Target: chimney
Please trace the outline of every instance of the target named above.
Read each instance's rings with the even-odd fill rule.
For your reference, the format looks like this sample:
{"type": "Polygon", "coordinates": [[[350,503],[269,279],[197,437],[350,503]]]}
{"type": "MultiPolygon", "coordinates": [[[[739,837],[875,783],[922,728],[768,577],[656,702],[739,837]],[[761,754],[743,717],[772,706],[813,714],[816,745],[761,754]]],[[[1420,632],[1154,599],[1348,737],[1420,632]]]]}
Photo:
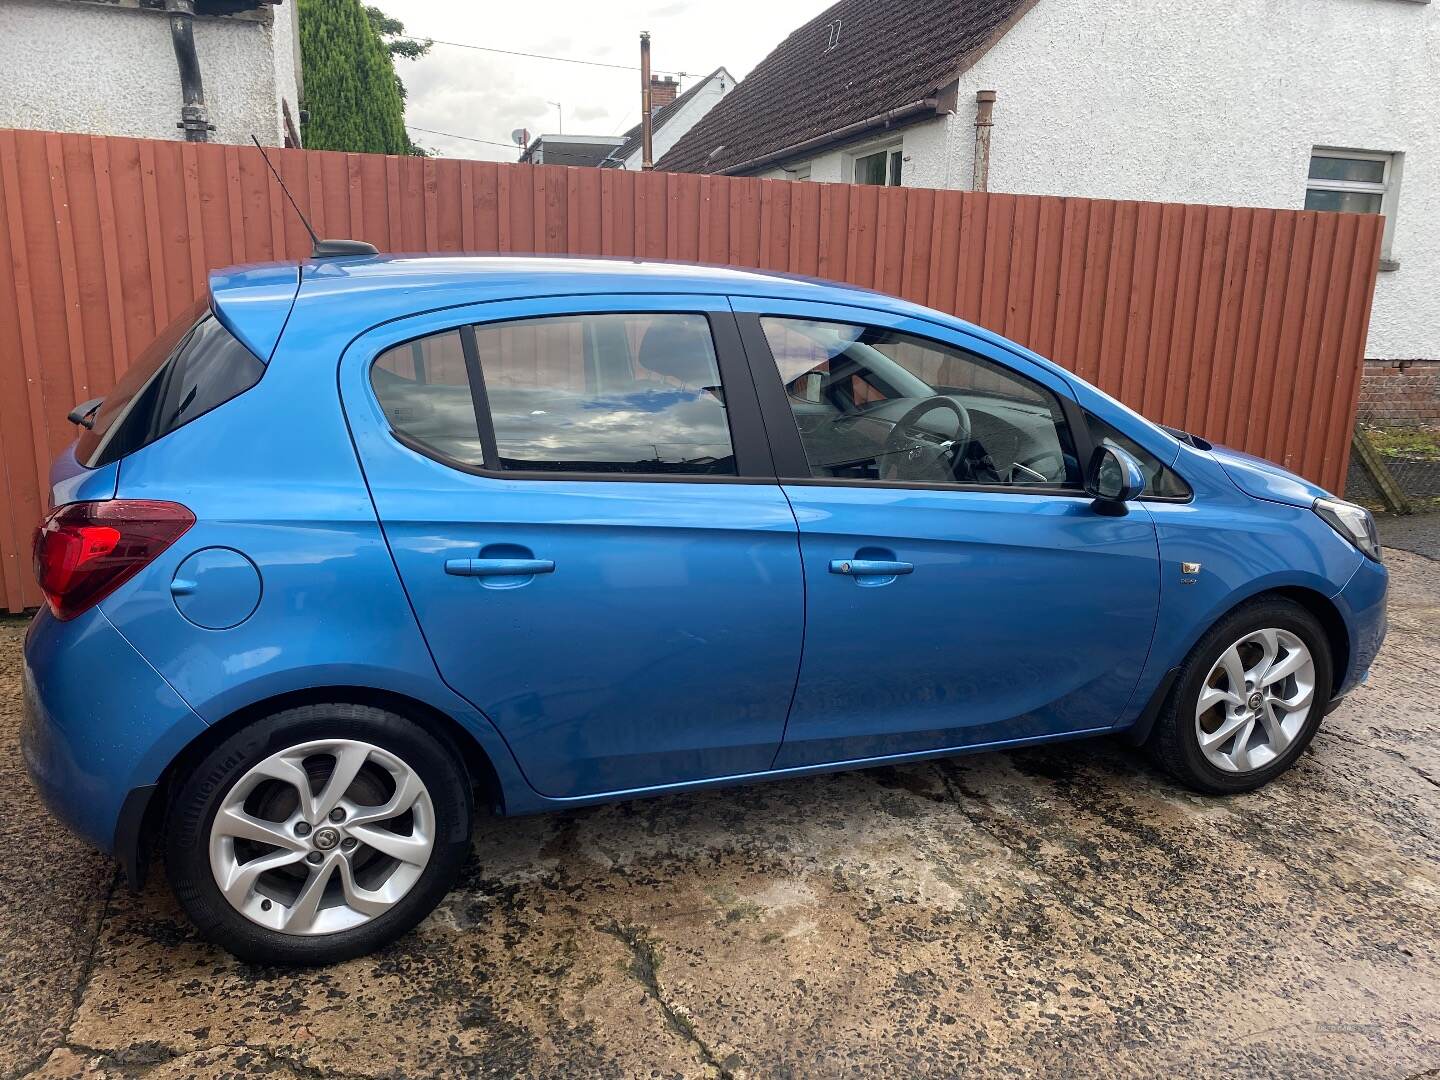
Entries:
{"type": "Polygon", "coordinates": [[[652,114],[674,101],[677,96],[679,83],[674,78],[668,77],[662,78],[651,75],[650,84],[652,114]]]}

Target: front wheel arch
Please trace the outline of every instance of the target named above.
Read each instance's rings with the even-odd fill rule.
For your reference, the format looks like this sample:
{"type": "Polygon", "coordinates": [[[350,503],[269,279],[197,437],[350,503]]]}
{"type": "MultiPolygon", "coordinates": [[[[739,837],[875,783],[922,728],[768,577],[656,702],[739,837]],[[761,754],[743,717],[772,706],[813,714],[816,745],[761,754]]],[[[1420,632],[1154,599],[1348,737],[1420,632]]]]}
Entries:
{"type": "Polygon", "coordinates": [[[1350,641],[1348,629],[1338,608],[1328,597],[1316,591],[1301,587],[1281,587],[1260,595],[1277,595],[1293,601],[1310,611],[1316,618],[1324,629],[1331,653],[1332,669],[1332,684],[1330,691],[1332,697],[1344,683],[1350,660],[1350,641]]]}
{"type": "Polygon", "coordinates": [[[1133,725],[1123,731],[1123,738],[1129,745],[1140,747],[1149,742],[1156,720],[1170,694],[1184,658],[1209,631],[1240,608],[1272,596],[1288,599],[1298,604],[1314,615],[1324,631],[1331,651],[1332,662],[1331,697],[1343,685],[1350,658],[1350,641],[1345,622],[1336,605],[1321,592],[1302,586],[1279,586],[1260,590],[1237,600],[1206,623],[1189,639],[1160,676],[1133,725]]]}
{"type": "MultiPolygon", "coordinates": [[[[1206,629],[1179,666],[1179,675],[1164,702],[1145,745],[1149,755],[1179,782],[1197,791],[1210,794],[1231,794],[1253,790],[1291,768],[1317,731],[1330,699],[1322,694],[1328,677],[1332,686],[1338,684],[1327,631],[1310,606],[1278,590],[1268,590],[1229,610],[1206,629]],[[1290,731],[1268,760],[1234,766],[1218,765],[1196,736],[1199,713],[1194,702],[1205,686],[1206,673],[1217,669],[1223,644],[1238,632],[1242,643],[1265,626],[1296,635],[1310,649],[1304,658],[1319,667],[1310,697],[1296,705],[1308,708],[1297,731],[1290,731]]],[[[1235,698],[1234,673],[1230,674],[1230,690],[1236,722],[1244,719],[1243,695],[1250,694],[1249,726],[1259,723],[1259,682],[1247,682],[1235,698]]],[[[1273,720],[1264,724],[1268,743],[1273,720]]],[[[1248,742],[1251,726],[1243,728],[1248,742]]]]}

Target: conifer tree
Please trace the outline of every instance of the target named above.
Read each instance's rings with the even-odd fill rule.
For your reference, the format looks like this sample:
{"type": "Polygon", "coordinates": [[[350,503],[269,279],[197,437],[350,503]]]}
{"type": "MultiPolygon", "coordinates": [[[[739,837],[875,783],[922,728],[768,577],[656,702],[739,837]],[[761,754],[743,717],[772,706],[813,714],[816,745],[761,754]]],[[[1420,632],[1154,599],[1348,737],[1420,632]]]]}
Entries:
{"type": "Polygon", "coordinates": [[[306,148],[378,153],[405,154],[416,152],[404,127],[404,104],[391,55],[361,0],[299,0],[300,37],[305,108],[308,114],[302,135],[306,148]]]}

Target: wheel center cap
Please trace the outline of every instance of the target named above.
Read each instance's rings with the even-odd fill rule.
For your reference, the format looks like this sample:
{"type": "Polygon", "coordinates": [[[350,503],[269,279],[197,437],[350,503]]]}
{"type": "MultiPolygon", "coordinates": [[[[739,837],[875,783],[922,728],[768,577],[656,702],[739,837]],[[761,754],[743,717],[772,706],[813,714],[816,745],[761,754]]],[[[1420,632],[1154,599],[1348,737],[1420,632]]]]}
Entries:
{"type": "Polygon", "coordinates": [[[340,837],[338,830],[327,826],[316,830],[313,835],[313,842],[315,847],[321,850],[328,850],[335,847],[339,841],[340,837]]]}
{"type": "Polygon", "coordinates": [[[1258,712],[1263,704],[1263,698],[1261,693],[1257,691],[1251,694],[1248,699],[1248,705],[1250,709],[1258,712]]]}

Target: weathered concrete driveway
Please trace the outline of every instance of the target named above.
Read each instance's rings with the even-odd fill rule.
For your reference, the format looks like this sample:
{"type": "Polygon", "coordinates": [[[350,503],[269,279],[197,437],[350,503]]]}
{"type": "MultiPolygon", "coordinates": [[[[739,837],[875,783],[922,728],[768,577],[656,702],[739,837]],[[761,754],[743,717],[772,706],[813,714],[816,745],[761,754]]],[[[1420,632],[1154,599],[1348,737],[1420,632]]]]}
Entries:
{"type": "Polygon", "coordinates": [[[0,1075],[381,1077],[442,1075],[821,1076],[842,1074],[1420,1076],[1440,1070],[1440,563],[1396,551],[1391,638],[1370,684],[1332,718],[1294,773],[1265,791],[1229,800],[1196,797],[1167,782],[1119,746],[1090,743],[627,804],[554,817],[483,824],[465,882],[417,933],[383,954],[325,971],[254,970],[195,940],[158,881],[138,898],[115,886],[114,868],[53,825],[22,780],[15,743],[20,622],[0,625],[0,651],[0,1075]]]}

